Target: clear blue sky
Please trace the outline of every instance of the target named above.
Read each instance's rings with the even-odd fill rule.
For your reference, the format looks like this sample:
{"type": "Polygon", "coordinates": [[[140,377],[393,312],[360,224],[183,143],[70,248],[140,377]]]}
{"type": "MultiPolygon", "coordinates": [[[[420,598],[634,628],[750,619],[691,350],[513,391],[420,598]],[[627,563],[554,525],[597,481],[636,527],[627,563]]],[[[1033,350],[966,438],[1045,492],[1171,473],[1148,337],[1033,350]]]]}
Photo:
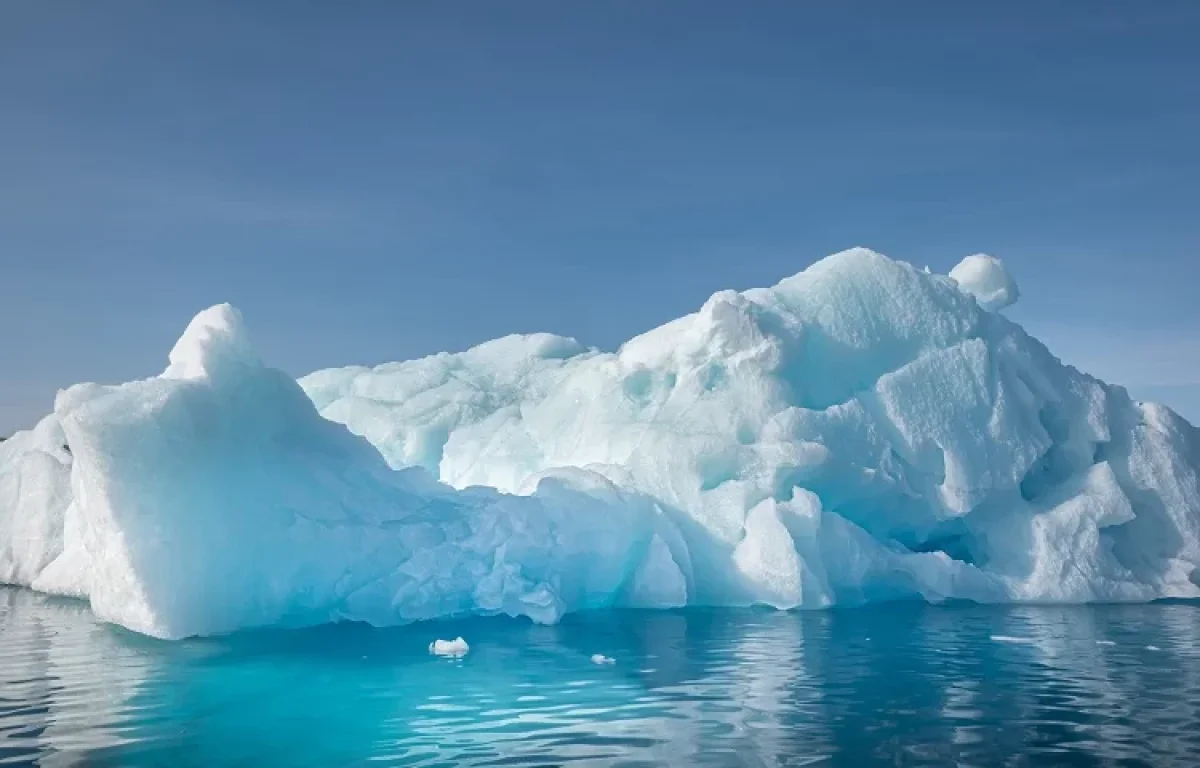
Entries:
{"type": "Polygon", "coordinates": [[[0,434],[28,424],[50,409],[55,389],[81,380],[120,381],[158,373],[173,341],[195,310],[225,300],[241,307],[265,359],[297,375],[321,367],[409,358],[514,332],[552,330],[604,347],[697,307],[713,290],[770,284],[830,252],[860,244],[943,272],[968,252],[987,251],[1004,258],[1022,286],[1023,301],[1010,312],[1070,362],[1200,415],[1200,10],[1197,2],[755,2],[204,2],[0,2],[0,434]]]}

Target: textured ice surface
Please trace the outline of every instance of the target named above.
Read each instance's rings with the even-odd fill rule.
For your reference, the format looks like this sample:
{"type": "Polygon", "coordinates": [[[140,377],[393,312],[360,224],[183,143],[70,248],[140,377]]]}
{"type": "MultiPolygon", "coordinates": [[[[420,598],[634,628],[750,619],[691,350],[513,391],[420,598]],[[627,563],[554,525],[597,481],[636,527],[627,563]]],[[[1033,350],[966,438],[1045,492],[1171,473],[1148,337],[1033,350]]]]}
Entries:
{"type": "Polygon", "coordinates": [[[718,292],[699,310],[604,353],[549,334],[505,337],[464,352],[377,367],[320,371],[297,383],[260,362],[234,309],[216,306],[193,319],[159,377],[113,387],[85,384],[60,393],[53,416],[0,447],[0,579],[88,599],[101,617],[151,635],[177,637],[269,624],[299,625],[349,619],[384,625],[453,615],[505,613],[551,623],[568,611],[611,605],[655,607],[701,604],[813,607],[903,598],[1074,602],[1200,595],[1200,489],[1196,430],[1165,407],[1142,403],[1066,366],[996,310],[1016,299],[1016,287],[997,261],[971,257],[950,280],[861,249],[836,254],[769,289],[718,292]]]}
{"type": "Polygon", "coordinates": [[[161,376],[114,387],[82,384],[59,394],[53,423],[6,446],[4,530],[5,549],[16,555],[6,579],[47,591],[88,597],[99,617],[154,636],[179,637],[267,624],[308,624],[347,619],[389,624],[456,614],[509,613],[552,622],[566,611],[619,602],[650,548],[658,514],[650,502],[619,491],[604,479],[577,471],[543,473],[537,493],[521,498],[482,487],[459,492],[436,482],[422,469],[395,471],[362,439],[320,416],[295,381],[258,361],[232,308],[220,305],[197,315],[170,355],[170,365],[161,376]],[[59,456],[58,433],[71,452],[59,456]]]}
{"type": "Polygon", "coordinates": [[[906,596],[1039,601],[1133,600],[1198,593],[1193,576],[1200,554],[1196,432],[1164,407],[1131,401],[1127,394],[1063,365],[1037,341],[994,310],[1016,299],[1017,287],[995,258],[968,257],[949,280],[858,248],[832,256],[772,288],[715,294],[699,311],[635,338],[610,355],[545,335],[501,339],[464,352],[368,369],[323,370],[300,381],[323,414],[371,440],[394,467],[421,465],[456,487],[480,484],[525,494],[540,471],[565,466],[587,468],[657,500],[673,526],[659,531],[654,551],[677,566],[684,583],[649,575],[644,583],[691,602],[814,606],[906,596]]]}

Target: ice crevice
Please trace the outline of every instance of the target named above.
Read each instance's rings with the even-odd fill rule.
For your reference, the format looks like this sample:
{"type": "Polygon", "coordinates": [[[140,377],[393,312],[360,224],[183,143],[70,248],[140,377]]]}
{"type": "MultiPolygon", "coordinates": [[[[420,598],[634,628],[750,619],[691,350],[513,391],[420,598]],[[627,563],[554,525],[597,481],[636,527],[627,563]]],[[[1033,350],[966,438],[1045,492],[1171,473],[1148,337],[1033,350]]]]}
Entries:
{"type": "Polygon", "coordinates": [[[296,382],[259,359],[238,311],[222,304],[195,316],[158,376],[114,386],[81,384],[59,393],[53,414],[0,445],[0,581],[88,599],[99,617],[157,637],[176,638],[267,625],[295,626],[350,619],[382,625],[467,615],[510,614],[553,623],[567,612],[612,606],[754,605],[801,609],[899,599],[1061,602],[1111,601],[1200,596],[1200,445],[1194,428],[1167,408],[1133,402],[1125,392],[1069,368],[1000,312],[1018,298],[1016,283],[997,259],[976,255],[942,277],[861,248],[828,257],[771,288],[718,292],[698,310],[603,352],[548,334],[503,337],[466,351],[399,363],[318,371],[296,382]]]}

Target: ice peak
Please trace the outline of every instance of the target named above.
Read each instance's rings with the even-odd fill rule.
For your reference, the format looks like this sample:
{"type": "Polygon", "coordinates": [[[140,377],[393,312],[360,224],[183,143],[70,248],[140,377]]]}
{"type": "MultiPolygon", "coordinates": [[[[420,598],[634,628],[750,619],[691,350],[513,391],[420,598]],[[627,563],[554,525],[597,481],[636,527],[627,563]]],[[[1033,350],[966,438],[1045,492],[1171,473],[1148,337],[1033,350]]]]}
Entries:
{"type": "Polygon", "coordinates": [[[949,277],[955,281],[961,290],[975,297],[982,308],[989,311],[998,311],[1014,304],[1019,299],[1019,291],[1017,285],[1000,260],[987,254],[980,253],[967,256],[949,272],[949,277]]]}
{"type": "Polygon", "coordinates": [[[169,354],[169,365],[163,374],[163,378],[182,379],[216,378],[228,371],[262,365],[248,338],[240,312],[230,304],[224,303],[203,310],[194,317],[169,354]]]}

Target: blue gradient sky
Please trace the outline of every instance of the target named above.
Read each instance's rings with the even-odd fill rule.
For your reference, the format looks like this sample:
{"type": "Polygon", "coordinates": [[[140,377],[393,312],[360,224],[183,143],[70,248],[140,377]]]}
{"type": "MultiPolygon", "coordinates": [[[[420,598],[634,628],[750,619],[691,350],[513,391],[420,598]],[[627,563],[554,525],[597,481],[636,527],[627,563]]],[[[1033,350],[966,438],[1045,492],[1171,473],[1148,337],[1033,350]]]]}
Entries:
{"type": "Polygon", "coordinates": [[[504,333],[549,330],[604,347],[698,307],[713,290],[770,284],[830,252],[861,244],[943,272],[970,251],[1003,257],[1022,286],[1023,302],[1009,312],[1069,362],[1167,401],[1200,420],[1200,250],[1200,2],[1032,3],[372,2],[12,2],[0,3],[0,434],[31,423],[51,407],[55,389],[80,380],[119,381],[159,372],[172,342],[195,311],[222,300],[241,307],[265,359],[297,374],[325,366],[386,361],[464,347],[504,333]]]}

